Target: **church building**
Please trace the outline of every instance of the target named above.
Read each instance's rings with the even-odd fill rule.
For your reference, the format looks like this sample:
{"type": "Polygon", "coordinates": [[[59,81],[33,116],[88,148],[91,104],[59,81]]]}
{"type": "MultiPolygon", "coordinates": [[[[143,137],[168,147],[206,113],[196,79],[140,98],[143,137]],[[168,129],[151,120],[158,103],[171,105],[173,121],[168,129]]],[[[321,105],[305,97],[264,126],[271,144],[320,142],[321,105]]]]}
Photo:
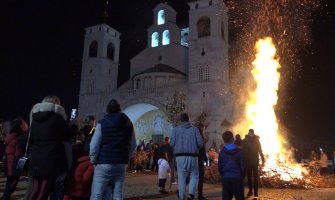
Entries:
{"type": "Polygon", "coordinates": [[[172,125],[168,120],[166,106],[170,98],[176,93],[185,95],[185,112],[189,113],[191,122],[203,112],[208,113],[207,122],[208,126],[205,132],[208,146],[222,143],[221,135],[228,127],[233,118],[233,96],[230,88],[228,50],[228,21],[227,8],[222,0],[196,0],[189,3],[189,28],[180,28],[176,23],[176,11],[166,3],[161,3],[156,6],[153,11],[154,16],[152,24],[147,30],[147,47],[130,60],[130,79],[118,88],[117,86],[121,33],[106,24],[100,24],[92,27],[86,28],[79,99],[79,116],[93,115],[100,119],[105,115],[105,110],[109,100],[114,99],[119,100],[123,112],[127,114],[134,124],[137,141],[143,140],[148,141],[152,139],[156,142],[161,143],[165,136],[170,136],[172,131],[172,125]]]}

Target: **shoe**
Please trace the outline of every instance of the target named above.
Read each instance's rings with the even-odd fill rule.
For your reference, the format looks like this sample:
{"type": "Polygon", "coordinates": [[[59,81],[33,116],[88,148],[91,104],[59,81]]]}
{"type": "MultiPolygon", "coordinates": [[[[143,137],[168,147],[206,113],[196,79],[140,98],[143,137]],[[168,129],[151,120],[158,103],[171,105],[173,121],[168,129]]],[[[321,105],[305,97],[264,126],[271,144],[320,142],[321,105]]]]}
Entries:
{"type": "Polygon", "coordinates": [[[165,190],[160,190],[159,192],[163,194],[167,194],[169,193],[165,190]]]}
{"type": "Polygon", "coordinates": [[[207,200],[207,198],[203,196],[198,196],[198,200],[207,200]]]}
{"type": "Polygon", "coordinates": [[[253,196],[255,197],[252,199],[257,200],[260,198],[258,196],[253,196]]]}
{"type": "Polygon", "coordinates": [[[171,185],[175,185],[179,184],[175,181],[171,183],[173,184],[171,185]]]}
{"type": "Polygon", "coordinates": [[[194,195],[190,194],[189,193],[189,198],[188,196],[187,200],[194,200],[194,195]]]}
{"type": "Polygon", "coordinates": [[[253,195],[253,192],[249,191],[247,194],[247,197],[249,197],[253,195]]]}

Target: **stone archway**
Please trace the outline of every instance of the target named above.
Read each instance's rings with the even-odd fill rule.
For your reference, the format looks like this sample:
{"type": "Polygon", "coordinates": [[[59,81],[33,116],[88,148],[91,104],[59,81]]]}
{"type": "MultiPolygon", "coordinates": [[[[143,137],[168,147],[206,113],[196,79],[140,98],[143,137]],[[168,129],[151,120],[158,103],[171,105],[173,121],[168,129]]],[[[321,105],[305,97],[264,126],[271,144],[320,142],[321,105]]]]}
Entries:
{"type": "Polygon", "coordinates": [[[138,143],[144,139],[145,143],[152,139],[154,143],[161,144],[166,136],[171,136],[172,130],[172,124],[168,120],[167,116],[163,110],[152,104],[148,103],[143,103],[140,102],[127,106],[123,111],[130,119],[134,125],[137,143],[138,143]]]}

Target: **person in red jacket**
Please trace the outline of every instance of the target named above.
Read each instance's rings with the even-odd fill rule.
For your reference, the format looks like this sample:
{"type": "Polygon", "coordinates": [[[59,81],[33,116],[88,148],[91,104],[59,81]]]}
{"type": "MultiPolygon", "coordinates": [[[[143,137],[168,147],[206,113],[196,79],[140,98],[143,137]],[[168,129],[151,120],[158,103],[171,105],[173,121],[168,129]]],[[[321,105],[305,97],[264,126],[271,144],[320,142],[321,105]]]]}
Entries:
{"type": "Polygon", "coordinates": [[[67,178],[66,185],[64,200],[88,200],[90,199],[94,168],[91,162],[87,151],[85,151],[85,146],[82,141],[82,138],[79,138],[72,148],[73,150],[73,154],[75,162],[67,178]]]}
{"type": "Polygon", "coordinates": [[[91,165],[90,159],[88,155],[79,158],[76,165],[71,171],[68,178],[66,190],[64,200],[89,200],[90,198],[91,192],[91,188],[93,177],[93,173],[94,169],[92,163],[91,165]]]}
{"type": "Polygon", "coordinates": [[[6,135],[5,140],[6,149],[5,156],[5,173],[7,177],[6,186],[2,198],[4,200],[9,200],[11,195],[15,190],[21,175],[21,171],[15,169],[18,161],[20,157],[24,156],[27,139],[28,125],[22,118],[18,118],[10,122],[10,132],[6,135]]]}

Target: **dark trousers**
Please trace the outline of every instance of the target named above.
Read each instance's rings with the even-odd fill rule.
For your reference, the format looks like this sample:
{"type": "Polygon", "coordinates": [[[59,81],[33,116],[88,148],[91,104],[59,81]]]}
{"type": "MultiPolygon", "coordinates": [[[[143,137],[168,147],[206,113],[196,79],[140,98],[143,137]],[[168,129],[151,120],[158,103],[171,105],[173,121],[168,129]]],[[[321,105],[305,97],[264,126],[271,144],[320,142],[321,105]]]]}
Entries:
{"type": "MultiPolygon", "coordinates": [[[[152,156],[150,155],[149,154],[148,159],[146,163],[146,170],[149,170],[151,162],[151,160],[152,156]]],[[[152,162],[152,164],[153,164],[153,163],[152,162]]]]}
{"type": "Polygon", "coordinates": [[[204,175],[204,164],[202,163],[198,163],[199,169],[199,174],[198,189],[198,195],[199,197],[203,196],[203,191],[204,175]]]}
{"type": "Polygon", "coordinates": [[[158,157],[154,156],[153,157],[153,161],[151,167],[151,171],[158,171],[158,157]]]}
{"type": "Polygon", "coordinates": [[[159,189],[165,190],[165,186],[167,179],[165,178],[166,179],[161,179],[160,177],[159,181],[159,185],[157,185],[161,188],[159,189]]]}
{"type": "Polygon", "coordinates": [[[79,197],[71,197],[71,200],[90,200],[89,196],[88,198],[80,197],[79,197]]]}
{"type": "Polygon", "coordinates": [[[170,162],[169,163],[169,164],[171,172],[171,183],[174,182],[175,182],[175,178],[174,174],[175,170],[175,161],[174,160],[170,162]]]}
{"type": "Polygon", "coordinates": [[[247,176],[247,180],[248,184],[249,192],[252,192],[252,189],[254,189],[254,196],[258,196],[258,181],[259,177],[258,170],[258,166],[247,166],[246,168],[247,176]]]}
{"type": "Polygon", "coordinates": [[[233,196],[235,196],[235,199],[238,200],[244,200],[244,193],[241,189],[243,186],[243,180],[239,178],[223,178],[222,181],[222,200],[232,200],[233,196]]]}
{"type": "Polygon", "coordinates": [[[320,170],[320,175],[326,175],[327,173],[327,167],[321,167],[320,170]]]}
{"type": "Polygon", "coordinates": [[[20,177],[18,176],[7,176],[6,184],[2,199],[5,200],[10,200],[11,193],[12,194],[15,190],[17,185],[20,177]]]}

